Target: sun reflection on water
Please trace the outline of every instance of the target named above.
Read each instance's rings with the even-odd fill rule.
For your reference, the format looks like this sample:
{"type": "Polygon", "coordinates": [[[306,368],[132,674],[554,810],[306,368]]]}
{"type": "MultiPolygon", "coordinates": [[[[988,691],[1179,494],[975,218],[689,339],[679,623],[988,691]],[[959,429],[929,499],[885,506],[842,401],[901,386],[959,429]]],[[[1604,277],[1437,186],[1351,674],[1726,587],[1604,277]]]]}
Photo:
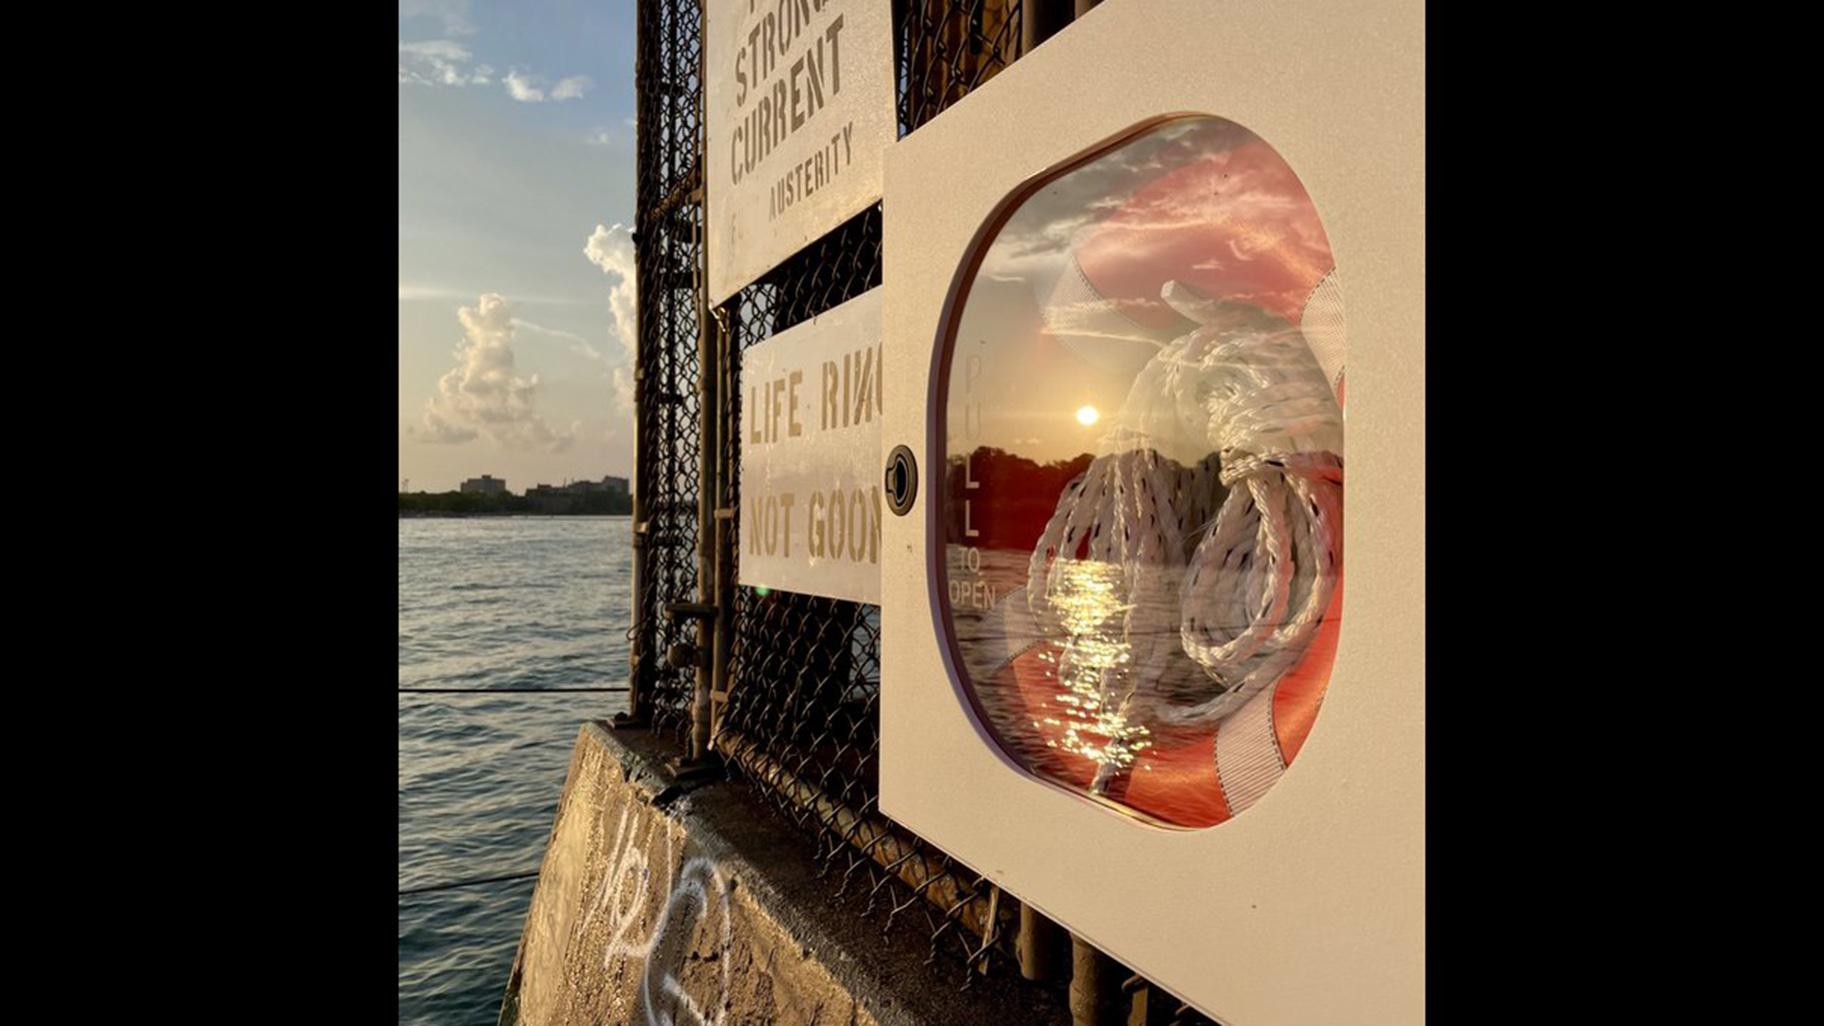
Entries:
{"type": "Polygon", "coordinates": [[[1124,599],[1126,571],[1119,565],[1096,560],[1058,559],[1047,595],[1066,637],[1058,657],[1040,656],[1055,663],[1062,691],[1055,699],[1063,708],[1061,717],[1047,717],[1033,725],[1056,735],[1045,743],[1099,763],[1105,773],[1127,767],[1150,745],[1147,727],[1127,722],[1123,702],[1132,688],[1130,673],[1131,646],[1125,639],[1124,622],[1131,606],[1124,599]]]}

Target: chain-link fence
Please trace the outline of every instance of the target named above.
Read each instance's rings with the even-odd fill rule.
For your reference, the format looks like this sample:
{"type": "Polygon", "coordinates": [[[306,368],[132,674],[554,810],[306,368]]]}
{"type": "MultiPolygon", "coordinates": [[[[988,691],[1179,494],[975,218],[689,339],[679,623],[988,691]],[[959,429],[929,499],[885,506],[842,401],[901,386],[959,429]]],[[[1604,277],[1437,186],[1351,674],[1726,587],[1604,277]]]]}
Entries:
{"type": "MultiPolygon", "coordinates": [[[[865,916],[880,910],[884,930],[907,921],[930,936],[933,952],[947,945],[966,965],[984,966],[999,945],[1005,952],[1014,908],[1000,906],[992,889],[878,813],[880,609],[875,605],[741,586],[734,590],[727,680],[731,683],[718,730],[718,747],[776,807],[815,838],[815,854],[839,901],[854,900],[865,916]]],[[[881,210],[877,205],[854,218],[737,295],[720,320],[729,330],[731,363],[738,369],[740,354],[753,345],[881,284],[881,210]]],[[[725,476],[724,508],[739,508],[739,473],[725,476]]],[[[740,421],[740,395],[730,392],[723,406],[731,431],[740,421]]]]}
{"type": "MultiPolygon", "coordinates": [[[[897,0],[895,5],[896,51],[899,75],[899,114],[901,135],[914,131],[1012,63],[1022,49],[1022,0],[897,0]]],[[[1036,40],[1027,40],[1026,45],[1036,45],[1036,40]]]]}
{"type": "Polygon", "coordinates": [[[697,0],[642,0],[637,9],[636,269],[639,304],[635,400],[637,411],[635,534],[636,600],[630,639],[636,717],[649,717],[654,727],[686,736],[695,673],[667,658],[676,646],[696,640],[693,626],[669,613],[676,604],[694,602],[698,596],[703,433],[699,350],[704,308],[703,273],[701,10],[697,0]]]}
{"type": "MultiPolygon", "coordinates": [[[[703,271],[701,12],[700,0],[641,0],[639,7],[639,248],[640,333],[636,617],[632,633],[636,689],[634,717],[687,743],[713,709],[715,750],[769,804],[804,830],[834,899],[878,920],[883,931],[912,930],[929,940],[933,966],[966,987],[980,974],[1008,972],[1023,911],[1015,900],[878,812],[880,641],[878,606],[738,585],[740,364],[744,350],[882,284],[882,209],[877,204],[812,244],[713,311],[707,306],[703,271]],[[704,456],[705,415],[720,451],[704,456]],[[714,502],[700,503],[705,480],[712,482],[714,502]]],[[[1023,0],[1051,24],[1039,33],[1022,21],[1022,0],[894,0],[900,135],[916,130],[1003,69],[1070,17],[1071,0],[1023,0]]],[[[1156,1002],[1138,1016],[1148,1023],[1195,1021],[1175,1002],[1156,1002]]],[[[1145,981],[1118,973],[1136,1010],[1145,1005],[1145,981]]]]}

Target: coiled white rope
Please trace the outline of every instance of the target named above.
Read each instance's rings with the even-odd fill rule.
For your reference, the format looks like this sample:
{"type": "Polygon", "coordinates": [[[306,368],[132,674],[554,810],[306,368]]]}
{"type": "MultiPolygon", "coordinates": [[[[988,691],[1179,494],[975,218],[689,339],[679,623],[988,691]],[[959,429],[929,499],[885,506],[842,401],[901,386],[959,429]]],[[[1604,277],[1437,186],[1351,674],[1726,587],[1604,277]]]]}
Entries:
{"type": "Polygon", "coordinates": [[[1166,346],[1142,368],[1090,467],[1066,487],[1030,558],[1026,594],[1033,617],[1052,637],[1063,637],[1059,679],[1089,697],[1094,723],[1111,742],[1096,755],[1101,764],[1096,791],[1130,759],[1136,740],[1156,733],[1208,728],[1278,681],[1304,655],[1328,608],[1341,567],[1342,419],[1331,381],[1298,327],[1255,306],[1202,300],[1173,282],[1165,298],[1203,325],[1166,346]]]}

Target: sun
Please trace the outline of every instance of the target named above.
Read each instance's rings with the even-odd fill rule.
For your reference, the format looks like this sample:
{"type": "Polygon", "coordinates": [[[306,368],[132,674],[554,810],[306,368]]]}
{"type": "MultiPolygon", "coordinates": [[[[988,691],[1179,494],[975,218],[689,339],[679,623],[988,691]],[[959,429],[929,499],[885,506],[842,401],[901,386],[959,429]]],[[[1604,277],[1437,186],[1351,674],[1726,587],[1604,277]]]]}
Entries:
{"type": "Polygon", "coordinates": [[[1084,405],[1077,410],[1075,416],[1080,425],[1087,427],[1092,426],[1099,420],[1100,414],[1096,407],[1092,405],[1084,405]]]}

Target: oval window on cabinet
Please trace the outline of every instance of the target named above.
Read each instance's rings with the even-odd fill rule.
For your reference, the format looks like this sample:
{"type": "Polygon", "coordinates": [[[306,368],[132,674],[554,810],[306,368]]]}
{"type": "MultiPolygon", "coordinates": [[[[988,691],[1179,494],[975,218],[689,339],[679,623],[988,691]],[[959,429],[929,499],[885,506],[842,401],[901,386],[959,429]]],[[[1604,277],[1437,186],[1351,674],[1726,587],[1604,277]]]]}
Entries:
{"type": "Polygon", "coordinates": [[[1026,187],[1001,206],[959,276],[948,333],[938,354],[941,470],[937,503],[941,616],[967,701],[1002,751],[1030,774],[1158,825],[1212,828],[1245,811],[1289,769],[1317,717],[1334,658],[1343,590],[1344,340],[1341,283],[1318,212],[1294,170],[1266,140],[1219,116],[1182,116],[1147,124],[1026,187]]]}

